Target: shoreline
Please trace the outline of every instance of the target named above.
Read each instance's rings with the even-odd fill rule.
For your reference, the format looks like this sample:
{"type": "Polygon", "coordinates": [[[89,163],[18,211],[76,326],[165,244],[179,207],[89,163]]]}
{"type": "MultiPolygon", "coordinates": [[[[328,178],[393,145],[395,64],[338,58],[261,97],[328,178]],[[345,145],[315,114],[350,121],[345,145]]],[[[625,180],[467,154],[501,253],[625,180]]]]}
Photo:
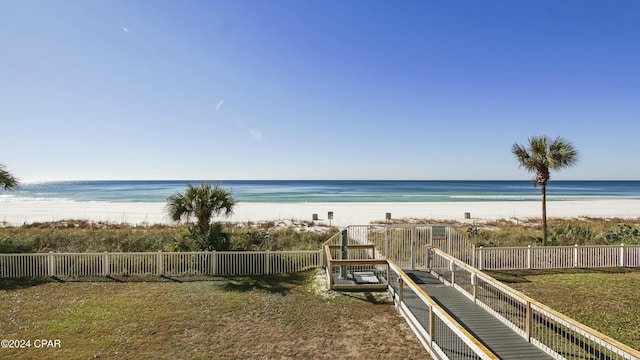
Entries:
{"type": "MultiPolygon", "coordinates": [[[[541,201],[488,201],[486,202],[358,202],[336,203],[259,203],[239,202],[234,209],[234,215],[228,218],[215,217],[213,221],[238,222],[251,222],[289,220],[312,221],[314,213],[319,218],[316,223],[341,227],[349,225],[365,225],[375,221],[384,223],[386,213],[391,213],[391,219],[424,219],[444,221],[486,221],[502,219],[541,218],[541,201]],[[328,220],[328,211],[333,211],[333,220],[328,220]],[[470,216],[469,220],[465,218],[467,212],[470,216]]],[[[18,226],[39,222],[46,222],[75,219],[120,224],[140,225],[169,224],[173,223],[165,213],[165,202],[71,202],[22,201],[18,202],[0,202],[0,226],[18,226]]],[[[547,202],[547,218],[575,218],[582,217],[640,219],[640,199],[613,199],[611,200],[572,200],[547,202]]]]}

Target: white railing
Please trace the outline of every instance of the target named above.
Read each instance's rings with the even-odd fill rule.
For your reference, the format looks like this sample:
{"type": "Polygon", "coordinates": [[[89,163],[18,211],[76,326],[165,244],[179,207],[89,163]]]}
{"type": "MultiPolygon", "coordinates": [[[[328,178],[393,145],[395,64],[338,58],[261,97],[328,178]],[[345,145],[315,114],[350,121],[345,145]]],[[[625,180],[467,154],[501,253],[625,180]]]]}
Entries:
{"type": "Polygon", "coordinates": [[[0,254],[0,278],[37,277],[57,276],[64,277],[89,277],[121,275],[125,276],[164,275],[168,276],[201,275],[209,276],[218,275],[256,275],[297,272],[322,265],[320,251],[258,251],[236,252],[219,251],[207,252],[99,253],[59,253],[37,254],[0,254]]]}
{"type": "Polygon", "coordinates": [[[488,349],[443,309],[429,296],[391,260],[388,260],[391,278],[389,283],[389,290],[399,311],[406,320],[415,334],[434,359],[498,359],[498,357],[488,349]]]}
{"type": "Polygon", "coordinates": [[[445,284],[455,287],[470,299],[484,308],[506,324],[523,337],[557,359],[622,359],[635,360],[640,359],[640,352],[629,347],[556,311],[530,298],[438,249],[431,249],[430,254],[430,268],[445,284]]]}
{"type": "Polygon", "coordinates": [[[518,270],[541,269],[588,268],[626,267],[640,267],[640,245],[622,245],[586,245],[542,247],[531,246],[523,247],[480,247],[475,249],[474,263],[475,267],[481,270],[518,270]]]}
{"type": "MultiPolygon", "coordinates": [[[[432,299],[409,277],[392,260],[375,258],[378,253],[373,245],[363,245],[362,231],[350,229],[341,232],[339,237],[334,237],[325,243],[324,248],[325,267],[327,284],[330,289],[366,290],[373,289],[388,289],[399,311],[430,355],[436,359],[499,359],[432,299]],[[346,235],[350,232],[355,233],[356,237],[349,240],[346,235]],[[352,245],[338,245],[338,242],[345,243],[352,245]]],[[[370,231],[371,227],[358,227],[370,231]]],[[[375,235],[378,229],[373,227],[375,235]]],[[[373,238],[367,235],[368,239],[373,238]]]]}

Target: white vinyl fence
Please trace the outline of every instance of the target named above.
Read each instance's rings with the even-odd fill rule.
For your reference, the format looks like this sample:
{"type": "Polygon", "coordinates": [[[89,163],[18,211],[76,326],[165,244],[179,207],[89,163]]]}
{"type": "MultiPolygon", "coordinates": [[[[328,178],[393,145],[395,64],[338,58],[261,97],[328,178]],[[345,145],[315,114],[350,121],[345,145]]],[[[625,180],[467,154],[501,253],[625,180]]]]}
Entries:
{"type": "Polygon", "coordinates": [[[475,249],[475,267],[480,270],[513,270],[546,269],[587,268],[632,267],[640,267],[640,245],[622,245],[551,246],[547,247],[480,247],[475,249]]]}
{"type": "Polygon", "coordinates": [[[56,253],[34,254],[0,254],[0,278],[37,277],[57,276],[66,277],[75,277],[129,275],[142,276],[147,275],[186,276],[201,275],[205,276],[226,275],[257,275],[298,272],[321,266],[321,259],[320,251],[312,250],[310,251],[258,251],[236,252],[217,251],[209,252],[151,252],[129,253],[56,253]]]}

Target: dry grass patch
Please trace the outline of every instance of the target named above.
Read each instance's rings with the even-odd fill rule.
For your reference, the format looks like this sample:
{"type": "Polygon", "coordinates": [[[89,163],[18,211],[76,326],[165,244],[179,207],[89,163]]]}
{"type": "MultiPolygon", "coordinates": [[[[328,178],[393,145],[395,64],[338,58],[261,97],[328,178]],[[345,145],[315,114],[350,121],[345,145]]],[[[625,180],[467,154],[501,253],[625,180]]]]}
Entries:
{"type": "Polygon", "coordinates": [[[12,358],[112,358],[135,359],[145,358],[164,359],[187,358],[350,358],[354,359],[397,358],[425,358],[427,353],[388,299],[367,293],[338,294],[333,297],[320,296],[312,285],[315,271],[304,273],[277,276],[217,278],[211,281],[155,282],[73,282],[0,280],[0,339],[60,339],[62,347],[58,349],[2,349],[2,356],[12,358]]]}
{"type": "Polygon", "coordinates": [[[635,349],[640,349],[640,302],[638,302],[638,292],[640,288],[640,269],[615,268],[617,269],[576,269],[547,271],[487,272],[499,280],[544,304],[635,349]]]}

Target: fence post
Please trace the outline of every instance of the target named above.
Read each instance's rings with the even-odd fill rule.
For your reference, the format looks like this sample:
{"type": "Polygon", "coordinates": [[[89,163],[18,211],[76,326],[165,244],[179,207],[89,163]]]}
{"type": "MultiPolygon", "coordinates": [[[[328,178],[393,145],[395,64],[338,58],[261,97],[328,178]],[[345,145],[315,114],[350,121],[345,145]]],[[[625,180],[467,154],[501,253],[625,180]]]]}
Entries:
{"type": "Polygon", "coordinates": [[[48,276],[56,276],[55,265],[54,253],[53,252],[49,252],[48,260],[49,264],[49,267],[48,276]]]}
{"type": "Polygon", "coordinates": [[[623,242],[620,246],[620,255],[619,253],[620,259],[620,267],[626,267],[626,255],[625,246],[623,242]]]}
{"type": "Polygon", "coordinates": [[[109,254],[106,250],[103,255],[103,276],[105,276],[105,277],[110,275],[110,269],[109,254]]]}
{"type": "Polygon", "coordinates": [[[472,244],[471,257],[471,266],[474,268],[476,268],[476,249],[475,244],[472,244]]]}
{"type": "Polygon", "coordinates": [[[428,330],[431,342],[430,342],[429,346],[433,347],[433,343],[435,342],[435,322],[433,308],[430,304],[429,306],[429,319],[428,330]]]}
{"type": "Polygon", "coordinates": [[[526,262],[527,260],[526,268],[530,270],[531,268],[531,245],[528,245],[527,248],[527,255],[526,262]]]}
{"type": "MultiPolygon", "coordinates": [[[[348,237],[347,230],[346,228],[342,231],[341,236],[341,260],[348,259],[348,237]]],[[[348,278],[347,277],[347,269],[345,265],[340,266],[340,277],[344,279],[348,278]]]]}
{"type": "Polygon", "coordinates": [[[210,254],[211,273],[212,277],[213,276],[217,275],[217,254],[215,250],[212,250],[210,254]]]}
{"type": "Polygon", "coordinates": [[[447,247],[447,253],[450,255],[452,255],[452,244],[451,235],[452,237],[451,230],[451,226],[447,227],[445,231],[446,231],[447,247]]]}
{"type": "Polygon", "coordinates": [[[416,253],[416,240],[414,236],[414,232],[413,229],[410,238],[410,247],[411,265],[411,269],[414,270],[416,269],[416,264],[415,260],[416,256],[415,251],[416,253]]]}
{"type": "Polygon", "coordinates": [[[385,259],[388,259],[389,247],[388,228],[389,227],[385,227],[384,236],[385,234],[384,245],[384,253],[385,259]]]}
{"type": "Polygon", "coordinates": [[[401,304],[403,301],[403,295],[404,281],[401,276],[398,279],[398,284],[399,290],[398,288],[399,302],[397,303],[401,304]]]}
{"type": "Polygon", "coordinates": [[[573,254],[573,267],[576,268],[578,267],[578,244],[576,244],[574,245],[573,254]]]}
{"type": "Polygon", "coordinates": [[[471,273],[471,282],[472,288],[473,302],[475,303],[477,299],[477,277],[476,273],[471,273]]]}
{"type": "Polygon", "coordinates": [[[455,284],[456,277],[455,276],[456,266],[453,260],[451,260],[449,264],[449,268],[451,272],[451,286],[454,286],[455,284]]]}
{"type": "Polygon", "coordinates": [[[525,325],[526,339],[529,343],[531,341],[532,323],[533,316],[532,315],[531,303],[530,301],[526,301],[526,323],[525,325]]]}
{"type": "Polygon", "coordinates": [[[480,246],[478,250],[478,265],[477,269],[480,270],[484,269],[483,268],[483,258],[482,254],[483,246],[480,246]]]}
{"type": "Polygon", "coordinates": [[[163,255],[162,251],[161,251],[157,253],[156,257],[157,269],[156,268],[157,274],[158,276],[163,275],[164,272],[163,255]]]}
{"type": "Polygon", "coordinates": [[[270,257],[269,250],[266,250],[265,253],[265,264],[264,273],[266,274],[270,274],[270,257]]]}

